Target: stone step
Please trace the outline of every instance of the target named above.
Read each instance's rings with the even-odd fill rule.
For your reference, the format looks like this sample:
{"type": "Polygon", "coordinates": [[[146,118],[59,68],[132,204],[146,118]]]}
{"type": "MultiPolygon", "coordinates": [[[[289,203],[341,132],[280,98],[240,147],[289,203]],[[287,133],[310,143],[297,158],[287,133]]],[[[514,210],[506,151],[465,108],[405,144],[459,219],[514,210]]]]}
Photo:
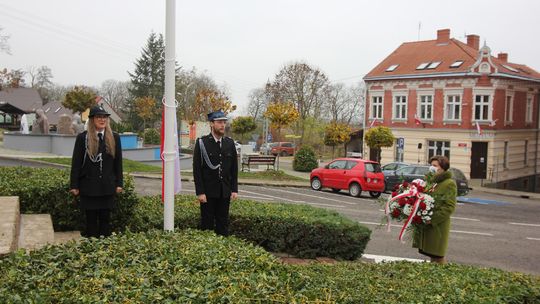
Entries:
{"type": "Polygon", "coordinates": [[[0,197],[0,255],[4,255],[9,253],[17,249],[17,237],[19,229],[20,220],[19,201],[18,197],[0,197]]]}
{"type": "Polygon", "coordinates": [[[48,244],[54,244],[54,233],[51,216],[48,214],[22,214],[21,216],[19,233],[18,248],[23,248],[29,250],[38,249],[48,244]]]}

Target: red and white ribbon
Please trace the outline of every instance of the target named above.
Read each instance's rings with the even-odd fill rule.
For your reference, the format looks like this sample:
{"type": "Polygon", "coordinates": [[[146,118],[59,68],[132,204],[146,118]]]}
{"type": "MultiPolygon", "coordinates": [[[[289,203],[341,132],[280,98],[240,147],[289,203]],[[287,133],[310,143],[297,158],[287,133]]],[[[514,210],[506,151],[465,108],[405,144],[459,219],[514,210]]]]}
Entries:
{"type": "Polygon", "coordinates": [[[390,204],[394,201],[398,200],[405,197],[414,197],[415,201],[412,206],[412,209],[400,232],[399,236],[399,240],[402,241],[404,236],[407,229],[411,224],[413,218],[417,212],[419,207],[420,197],[420,193],[417,189],[415,185],[411,185],[408,190],[396,196],[395,196],[388,200],[385,206],[385,211],[387,218],[387,231],[390,231],[391,218],[390,215],[390,204]]]}

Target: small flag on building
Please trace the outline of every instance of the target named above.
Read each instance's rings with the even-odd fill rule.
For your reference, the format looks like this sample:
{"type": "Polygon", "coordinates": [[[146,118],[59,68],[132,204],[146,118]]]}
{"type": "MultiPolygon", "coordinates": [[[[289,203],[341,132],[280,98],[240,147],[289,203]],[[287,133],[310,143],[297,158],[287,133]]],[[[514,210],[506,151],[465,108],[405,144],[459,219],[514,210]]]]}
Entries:
{"type": "Polygon", "coordinates": [[[478,121],[477,120],[476,125],[478,135],[482,135],[482,130],[478,121]]]}
{"type": "Polygon", "coordinates": [[[416,125],[420,125],[422,123],[417,114],[415,114],[414,117],[415,123],[416,125]]]}
{"type": "Polygon", "coordinates": [[[489,124],[490,127],[494,127],[495,126],[498,119],[494,119],[496,120],[492,120],[489,124]]]}
{"type": "MultiPolygon", "coordinates": [[[[178,138],[178,128],[176,114],[175,112],[173,123],[175,132],[173,133],[174,141],[175,156],[174,163],[175,161],[174,178],[174,193],[176,194],[180,193],[181,189],[180,161],[179,153],[178,138]]],[[[164,172],[165,164],[164,157],[163,157],[165,138],[165,106],[162,112],[161,137],[161,146],[160,153],[162,161],[162,202],[164,202],[165,178],[164,172]]]]}
{"type": "Polygon", "coordinates": [[[377,120],[377,118],[373,118],[373,119],[370,125],[370,128],[373,127],[377,120]]]}

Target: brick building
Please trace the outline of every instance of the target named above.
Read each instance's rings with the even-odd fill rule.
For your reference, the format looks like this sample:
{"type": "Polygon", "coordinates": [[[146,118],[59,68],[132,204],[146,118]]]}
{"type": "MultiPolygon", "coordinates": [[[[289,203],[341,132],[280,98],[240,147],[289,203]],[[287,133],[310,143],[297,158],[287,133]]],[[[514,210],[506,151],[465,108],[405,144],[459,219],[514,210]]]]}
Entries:
{"type": "Polygon", "coordinates": [[[540,155],[538,115],[539,111],[540,73],[525,65],[508,62],[508,53],[499,53],[495,58],[487,44],[480,48],[480,36],[468,34],[466,43],[450,37],[450,29],[438,30],[436,40],[408,42],[401,45],[364,77],[367,89],[366,118],[367,125],[382,125],[390,127],[397,140],[394,147],[383,149],[381,163],[386,163],[397,160],[413,163],[426,163],[431,155],[444,154],[450,158],[452,166],[461,169],[468,177],[485,179],[508,186],[510,182],[519,184],[513,188],[530,189],[535,180],[531,177],[537,175],[540,155]]]}

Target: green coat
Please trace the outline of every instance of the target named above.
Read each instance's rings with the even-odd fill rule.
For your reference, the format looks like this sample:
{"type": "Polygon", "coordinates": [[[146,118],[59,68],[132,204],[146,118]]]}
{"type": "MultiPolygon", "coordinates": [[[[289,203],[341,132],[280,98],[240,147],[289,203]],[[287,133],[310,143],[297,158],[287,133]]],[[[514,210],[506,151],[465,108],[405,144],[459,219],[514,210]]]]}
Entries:
{"type": "Polygon", "coordinates": [[[435,200],[435,205],[431,223],[418,230],[415,234],[413,242],[413,247],[423,251],[428,254],[438,256],[445,256],[448,245],[448,241],[450,229],[450,217],[453,213],[456,205],[457,187],[450,171],[445,171],[434,176],[434,180],[437,184],[434,190],[431,194],[435,200]]]}

